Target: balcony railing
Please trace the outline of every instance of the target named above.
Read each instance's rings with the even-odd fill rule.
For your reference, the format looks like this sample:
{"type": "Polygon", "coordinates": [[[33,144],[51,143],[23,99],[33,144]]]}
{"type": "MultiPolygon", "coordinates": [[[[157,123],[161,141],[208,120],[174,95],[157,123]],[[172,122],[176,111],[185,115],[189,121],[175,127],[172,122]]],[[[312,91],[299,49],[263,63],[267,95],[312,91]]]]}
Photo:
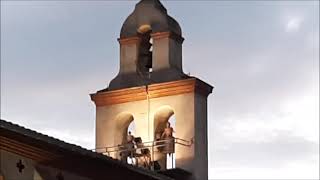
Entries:
{"type": "MultiPolygon", "coordinates": [[[[188,147],[192,146],[193,142],[193,140],[188,141],[183,139],[177,138],[171,138],[173,139],[168,139],[151,141],[139,143],[134,144],[134,147],[127,146],[130,144],[124,144],[115,146],[105,147],[101,147],[94,149],[95,152],[104,154],[104,155],[118,159],[127,162],[127,158],[131,159],[132,165],[143,167],[152,170],[156,170],[155,165],[156,162],[154,161],[155,157],[155,153],[159,153],[168,154],[167,152],[163,152],[163,148],[167,146],[171,146],[175,147],[175,145],[179,145],[183,146],[188,147]]],[[[173,167],[173,155],[171,155],[172,160],[171,158],[172,166],[170,167],[173,167]]],[[[171,153],[169,154],[174,153],[175,148],[173,148],[173,152],[169,152],[171,153]]]]}

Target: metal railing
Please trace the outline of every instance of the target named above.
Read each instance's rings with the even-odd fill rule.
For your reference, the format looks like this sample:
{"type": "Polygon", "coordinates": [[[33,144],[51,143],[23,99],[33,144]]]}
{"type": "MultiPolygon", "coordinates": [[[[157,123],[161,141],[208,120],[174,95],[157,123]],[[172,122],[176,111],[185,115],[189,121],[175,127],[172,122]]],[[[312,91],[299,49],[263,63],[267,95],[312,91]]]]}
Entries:
{"type": "MultiPolygon", "coordinates": [[[[120,157],[121,152],[122,153],[127,153],[133,162],[133,159],[138,160],[137,158],[143,158],[139,160],[144,160],[144,164],[146,168],[153,170],[154,170],[154,165],[155,153],[161,153],[161,148],[173,143],[174,147],[177,144],[183,146],[188,147],[192,146],[193,142],[193,138],[189,141],[183,139],[177,138],[171,138],[173,139],[158,140],[139,143],[136,143],[134,147],[130,148],[128,148],[128,144],[125,144],[107,147],[100,147],[93,150],[93,151],[112,157],[120,157]],[[147,152],[149,153],[142,153],[143,151],[147,152]]],[[[173,155],[171,155],[172,160],[172,168],[173,166],[173,155]]],[[[136,164],[137,166],[140,164],[136,164]]]]}

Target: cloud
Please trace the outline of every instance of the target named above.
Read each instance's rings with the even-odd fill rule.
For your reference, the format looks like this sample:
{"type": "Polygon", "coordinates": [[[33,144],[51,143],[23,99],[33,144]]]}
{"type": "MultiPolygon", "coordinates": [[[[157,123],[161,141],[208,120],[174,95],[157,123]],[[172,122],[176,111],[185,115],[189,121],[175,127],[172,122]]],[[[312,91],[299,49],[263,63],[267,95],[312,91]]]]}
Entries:
{"type": "Polygon", "coordinates": [[[94,143],[95,141],[94,133],[92,132],[89,133],[87,132],[78,131],[72,130],[73,131],[65,129],[61,130],[55,129],[38,129],[39,132],[66,142],[69,143],[81,146],[88,149],[94,149],[95,145],[94,143]]]}
{"type": "Polygon", "coordinates": [[[239,177],[246,179],[258,179],[262,178],[267,179],[296,179],[317,178],[319,173],[319,101],[318,103],[319,96],[313,91],[310,96],[307,95],[279,102],[279,109],[273,112],[256,111],[248,113],[227,114],[219,119],[214,116],[214,121],[209,123],[212,130],[209,137],[210,145],[209,163],[212,168],[210,172],[212,176],[218,179],[239,179],[239,177]],[[287,173],[291,171],[295,173],[287,173]]]}
{"type": "Polygon", "coordinates": [[[316,163],[308,163],[302,162],[296,161],[298,162],[292,162],[283,167],[262,168],[256,167],[245,167],[241,166],[237,167],[214,167],[209,170],[209,177],[215,177],[211,179],[218,179],[216,180],[225,179],[242,179],[246,180],[251,179],[278,179],[276,180],[283,179],[288,179],[292,180],[297,179],[297,180],[306,179],[315,180],[319,177],[317,172],[319,167],[316,163]]]}
{"type": "Polygon", "coordinates": [[[295,17],[293,18],[292,18],[287,22],[286,27],[286,31],[289,32],[295,32],[299,30],[303,21],[303,19],[299,17],[295,17]]]}
{"type": "Polygon", "coordinates": [[[211,130],[209,138],[210,143],[209,152],[209,162],[211,169],[210,173],[214,178],[221,179],[239,179],[239,177],[246,179],[298,179],[317,178],[319,173],[319,143],[318,134],[319,130],[316,122],[319,119],[296,119],[290,115],[284,114],[278,117],[269,114],[265,115],[261,114],[261,116],[254,115],[246,117],[241,116],[230,119],[223,119],[223,121],[215,121],[210,128],[211,130]],[[314,125],[314,128],[307,127],[314,125]],[[291,171],[295,173],[287,173],[291,171]]]}
{"type": "MultiPolygon", "coordinates": [[[[209,98],[209,122],[210,178],[282,178],[313,178],[318,171],[319,162],[317,152],[319,125],[318,107],[319,76],[318,52],[319,42],[317,9],[309,5],[298,6],[293,2],[266,2],[270,5],[258,2],[247,2],[248,4],[228,2],[186,2],[166,1],[170,14],[177,18],[182,26],[185,38],[183,60],[185,70],[215,86],[214,92],[209,98]]],[[[134,2],[128,2],[108,2],[49,2],[38,2],[43,5],[31,5],[27,2],[21,2],[26,6],[2,6],[1,27],[1,110],[1,117],[69,142],[81,145],[90,149],[94,144],[94,124],[95,108],[88,95],[105,87],[118,71],[119,61],[118,36],[123,19],[132,11],[134,2]]],[[[19,2],[4,2],[8,4],[19,2]]]]}

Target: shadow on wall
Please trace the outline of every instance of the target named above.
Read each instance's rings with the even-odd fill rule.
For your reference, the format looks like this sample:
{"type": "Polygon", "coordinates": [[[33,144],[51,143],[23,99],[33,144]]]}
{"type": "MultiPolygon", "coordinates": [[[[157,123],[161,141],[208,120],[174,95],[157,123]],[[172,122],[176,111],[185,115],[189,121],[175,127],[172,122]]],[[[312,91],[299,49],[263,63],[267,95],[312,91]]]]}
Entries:
{"type": "Polygon", "coordinates": [[[114,136],[115,140],[114,144],[117,145],[125,144],[126,143],[126,139],[128,131],[128,130],[130,123],[134,122],[134,118],[132,114],[127,112],[122,112],[124,113],[119,114],[116,119],[116,127],[115,134],[114,136]]]}

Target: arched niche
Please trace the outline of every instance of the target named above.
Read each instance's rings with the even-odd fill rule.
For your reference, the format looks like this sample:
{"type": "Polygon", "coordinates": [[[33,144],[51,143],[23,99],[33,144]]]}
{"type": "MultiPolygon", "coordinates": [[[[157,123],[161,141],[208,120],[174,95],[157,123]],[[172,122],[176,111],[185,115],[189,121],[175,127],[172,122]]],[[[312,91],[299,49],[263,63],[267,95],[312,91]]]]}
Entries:
{"type": "Polygon", "coordinates": [[[153,50],[152,44],[153,40],[151,36],[152,30],[150,26],[148,25],[142,25],[138,30],[138,36],[140,39],[139,50],[138,55],[137,70],[140,75],[146,77],[144,78],[148,78],[150,73],[152,72],[152,48],[153,50]]]}
{"type": "MultiPolygon", "coordinates": [[[[174,110],[169,106],[163,106],[158,109],[157,110],[154,116],[154,138],[155,140],[159,139],[164,131],[164,130],[166,127],[167,122],[170,122],[172,128],[175,130],[175,123],[174,110]]],[[[172,158],[170,159],[168,159],[168,155],[166,154],[161,153],[160,147],[158,150],[160,151],[156,152],[155,153],[155,161],[157,161],[161,167],[162,170],[164,170],[168,168],[173,168],[176,160],[172,159],[173,155],[169,156],[172,158]],[[168,166],[168,162],[170,162],[170,166],[168,166]]]]}
{"type": "Polygon", "coordinates": [[[156,139],[156,135],[163,132],[166,126],[166,124],[169,120],[172,115],[174,115],[174,113],[173,109],[169,106],[161,106],[156,112],[154,116],[154,136],[156,139]]]}
{"type": "Polygon", "coordinates": [[[126,143],[126,139],[128,131],[128,128],[130,124],[134,121],[134,118],[132,114],[128,112],[122,112],[124,113],[120,113],[116,118],[116,128],[114,132],[115,143],[113,144],[118,145],[120,145],[126,143]]]}

